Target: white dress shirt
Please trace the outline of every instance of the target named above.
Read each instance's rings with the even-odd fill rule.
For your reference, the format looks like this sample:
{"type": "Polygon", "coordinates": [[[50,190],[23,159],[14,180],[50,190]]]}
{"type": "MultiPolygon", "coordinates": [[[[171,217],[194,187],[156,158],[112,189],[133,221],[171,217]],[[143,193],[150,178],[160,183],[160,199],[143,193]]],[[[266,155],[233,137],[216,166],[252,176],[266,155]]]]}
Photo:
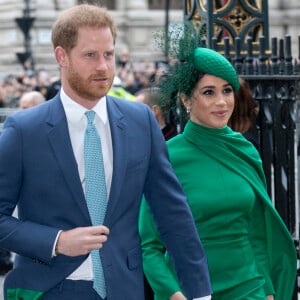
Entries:
{"type": "MultiPolygon", "coordinates": [[[[67,120],[70,138],[74,154],[77,164],[79,174],[83,189],[85,191],[84,159],[83,151],[84,145],[84,136],[87,125],[87,119],[84,113],[88,110],[87,109],[75,102],[66,95],[62,88],[60,94],[67,120]]],[[[102,150],[107,191],[107,197],[109,198],[112,176],[113,165],[112,144],[110,128],[107,112],[106,101],[106,97],[102,97],[92,109],[95,113],[94,125],[97,129],[101,139],[102,150]]],[[[76,270],[66,279],[75,280],[93,280],[93,273],[91,257],[90,255],[77,270],[76,270]]]]}

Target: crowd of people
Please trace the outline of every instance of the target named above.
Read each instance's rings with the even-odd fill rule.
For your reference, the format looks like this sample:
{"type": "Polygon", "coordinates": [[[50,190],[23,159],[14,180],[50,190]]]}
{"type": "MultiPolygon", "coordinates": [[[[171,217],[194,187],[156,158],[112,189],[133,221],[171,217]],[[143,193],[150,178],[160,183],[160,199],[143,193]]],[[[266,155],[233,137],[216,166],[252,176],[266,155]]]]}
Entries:
{"type": "Polygon", "coordinates": [[[22,95],[28,92],[35,91],[39,92],[47,100],[53,97],[55,93],[59,90],[59,87],[55,86],[56,79],[51,77],[46,70],[41,69],[32,74],[28,75],[26,71],[20,75],[21,74],[13,74],[3,75],[0,79],[0,107],[5,108],[18,108],[22,95]]]}
{"type": "Polygon", "coordinates": [[[126,48],[119,58],[115,59],[116,26],[112,17],[106,9],[88,4],[80,4],[64,11],[55,22],[52,29],[52,41],[55,57],[60,70],[60,77],[50,81],[46,70],[39,70],[35,76],[6,76],[1,81],[2,107],[21,107],[25,109],[7,117],[0,138],[0,248],[16,253],[13,269],[6,275],[4,283],[4,300],[58,300],[118,300],[122,299],[201,300],[291,300],[296,277],[297,259],[293,240],[267,193],[265,177],[259,152],[247,134],[253,127],[257,109],[248,88],[227,59],[216,51],[198,46],[194,37],[186,32],[180,34],[179,51],[172,64],[143,62],[132,65],[126,48]],[[178,109],[185,112],[180,129],[171,121],[178,109]],[[36,101],[36,93],[43,96],[36,101]],[[13,215],[17,206],[18,216],[13,215]],[[30,94],[31,100],[23,99],[30,94]]]}

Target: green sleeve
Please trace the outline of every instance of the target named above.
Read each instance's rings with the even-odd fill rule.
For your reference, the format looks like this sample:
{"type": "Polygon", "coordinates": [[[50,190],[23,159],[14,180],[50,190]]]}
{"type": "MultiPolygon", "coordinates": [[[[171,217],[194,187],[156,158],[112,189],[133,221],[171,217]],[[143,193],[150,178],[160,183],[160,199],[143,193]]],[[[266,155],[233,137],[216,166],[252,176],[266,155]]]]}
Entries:
{"type": "Polygon", "coordinates": [[[15,289],[7,289],[6,293],[7,299],[8,300],[16,300],[20,299],[27,300],[38,300],[42,296],[44,292],[29,290],[17,288],[13,288],[15,289]]]}
{"type": "Polygon", "coordinates": [[[176,292],[181,290],[178,283],[175,273],[167,254],[163,243],[161,240],[155,224],[149,207],[145,199],[143,199],[140,207],[139,224],[139,231],[141,239],[144,272],[147,279],[155,294],[155,299],[164,300],[169,299],[170,296],[176,292]]]}
{"type": "Polygon", "coordinates": [[[254,251],[255,258],[259,272],[261,273],[265,280],[264,288],[266,295],[274,295],[275,293],[271,277],[270,265],[267,254],[266,223],[265,225],[264,211],[265,207],[260,199],[256,199],[254,208],[251,215],[250,224],[250,228],[249,232],[250,236],[250,240],[254,251]]]}

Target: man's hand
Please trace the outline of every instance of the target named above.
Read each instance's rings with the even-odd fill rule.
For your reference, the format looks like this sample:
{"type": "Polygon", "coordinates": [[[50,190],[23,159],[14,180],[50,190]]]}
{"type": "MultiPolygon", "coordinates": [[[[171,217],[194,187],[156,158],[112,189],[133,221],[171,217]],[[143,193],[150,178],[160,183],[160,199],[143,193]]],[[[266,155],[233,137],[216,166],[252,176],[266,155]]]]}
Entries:
{"type": "Polygon", "coordinates": [[[67,256],[77,256],[84,255],[89,253],[93,250],[102,248],[104,242],[106,242],[109,231],[107,227],[100,225],[101,226],[79,227],[74,229],[61,232],[58,238],[55,250],[56,250],[56,254],[63,254],[67,256]]]}

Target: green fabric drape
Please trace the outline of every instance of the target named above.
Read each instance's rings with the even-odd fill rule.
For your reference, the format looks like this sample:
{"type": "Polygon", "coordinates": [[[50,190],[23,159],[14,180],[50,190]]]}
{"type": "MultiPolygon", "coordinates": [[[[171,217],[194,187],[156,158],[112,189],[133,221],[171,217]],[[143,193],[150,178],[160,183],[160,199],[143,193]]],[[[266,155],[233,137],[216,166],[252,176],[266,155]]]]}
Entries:
{"type": "Polygon", "coordinates": [[[264,214],[266,227],[265,230],[265,240],[270,269],[270,274],[276,295],[275,299],[282,300],[292,299],[292,295],[296,278],[297,262],[296,251],[293,240],[284,223],[278,213],[274,208],[266,189],[266,182],[260,158],[253,146],[238,133],[234,132],[228,127],[223,128],[218,133],[218,130],[203,127],[189,121],[186,129],[183,134],[188,141],[198,146],[202,151],[218,160],[222,164],[238,173],[250,183],[258,198],[261,199],[265,207],[264,214]],[[235,163],[238,159],[239,163],[235,163]]]}

